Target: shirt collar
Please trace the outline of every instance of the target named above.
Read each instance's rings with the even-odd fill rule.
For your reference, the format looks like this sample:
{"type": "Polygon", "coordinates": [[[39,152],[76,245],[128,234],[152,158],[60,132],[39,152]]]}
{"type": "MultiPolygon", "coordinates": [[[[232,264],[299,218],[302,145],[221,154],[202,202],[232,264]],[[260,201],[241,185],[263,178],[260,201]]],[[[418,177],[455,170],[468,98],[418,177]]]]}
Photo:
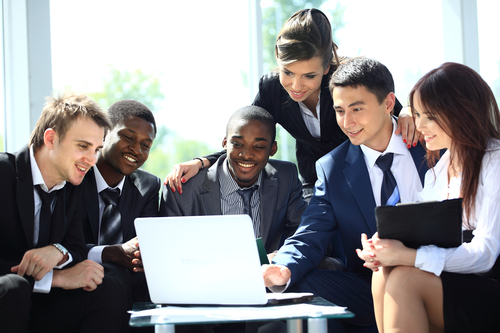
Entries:
{"type": "Polygon", "coordinates": [[[35,158],[34,155],[33,145],[31,145],[29,149],[30,157],[30,161],[32,177],[34,186],[39,185],[44,191],[49,193],[53,191],[58,190],[64,187],[66,183],[66,181],[62,181],[53,186],[52,189],[49,190],[45,183],[42,175],[35,158]]]}
{"type": "MultiPolygon", "coordinates": [[[[302,102],[298,102],[299,106],[299,108],[303,114],[314,117],[313,113],[312,113],[306,105],[302,102]]],[[[317,118],[319,121],[320,117],[320,113],[321,89],[319,89],[318,97],[318,101],[316,107],[317,118]]]]}
{"type": "Polygon", "coordinates": [[[108,188],[118,188],[120,191],[120,195],[122,192],[125,176],[123,176],[122,180],[114,187],[110,187],[106,182],[103,177],[99,171],[98,167],[95,165],[93,166],[94,170],[97,188],[98,193],[99,193],[108,188]]]}
{"type": "Polygon", "coordinates": [[[379,156],[388,153],[393,153],[399,155],[408,155],[409,151],[406,145],[402,140],[401,134],[394,134],[397,128],[397,124],[394,118],[392,118],[392,122],[393,126],[392,133],[388,146],[384,152],[380,152],[370,148],[364,145],[360,145],[364,155],[367,166],[373,168],[379,156]]]}
{"type": "MultiPolygon", "coordinates": [[[[241,188],[234,179],[230,173],[227,163],[227,157],[223,162],[220,170],[219,177],[219,181],[221,188],[221,196],[225,197],[241,188]]],[[[262,170],[259,174],[258,179],[249,188],[256,186],[260,186],[261,182],[262,174],[262,170]]]]}

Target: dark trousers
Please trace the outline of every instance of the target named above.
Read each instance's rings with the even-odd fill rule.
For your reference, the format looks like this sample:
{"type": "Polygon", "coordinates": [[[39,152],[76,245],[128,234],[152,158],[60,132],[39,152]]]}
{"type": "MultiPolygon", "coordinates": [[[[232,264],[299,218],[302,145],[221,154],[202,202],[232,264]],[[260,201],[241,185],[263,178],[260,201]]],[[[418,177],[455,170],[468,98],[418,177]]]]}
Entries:
{"type": "Polygon", "coordinates": [[[371,277],[352,273],[330,270],[315,269],[309,272],[292,286],[289,291],[302,292],[310,292],[317,296],[321,297],[337,305],[347,307],[347,309],[355,314],[354,318],[335,320],[328,320],[328,328],[329,332],[377,332],[375,320],[372,295],[371,294],[371,277]]]}
{"type": "Polygon", "coordinates": [[[124,298],[118,282],[114,277],[106,276],[96,290],[89,292],[82,289],[66,290],[58,288],[52,288],[49,294],[32,293],[32,287],[25,278],[10,274],[0,277],[0,290],[8,289],[6,293],[1,292],[0,301],[0,324],[3,332],[116,332],[120,332],[127,320],[124,298]],[[29,291],[29,297],[25,296],[29,291]],[[10,312],[15,312],[11,316],[10,312]]]}

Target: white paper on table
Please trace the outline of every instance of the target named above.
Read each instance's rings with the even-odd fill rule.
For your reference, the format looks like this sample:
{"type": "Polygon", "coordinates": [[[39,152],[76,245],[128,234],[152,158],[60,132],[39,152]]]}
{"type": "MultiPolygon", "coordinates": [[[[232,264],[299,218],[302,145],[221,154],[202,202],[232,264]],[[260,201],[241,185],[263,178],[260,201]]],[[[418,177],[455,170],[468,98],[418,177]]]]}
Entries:
{"type": "Polygon", "coordinates": [[[129,311],[131,317],[154,316],[160,316],[164,318],[168,317],[173,320],[177,317],[192,317],[197,316],[209,318],[220,318],[230,320],[238,320],[283,319],[302,316],[313,317],[318,317],[322,316],[346,313],[346,308],[338,306],[322,306],[307,304],[295,304],[269,307],[179,307],[171,306],[152,309],[139,311],[129,311]]]}

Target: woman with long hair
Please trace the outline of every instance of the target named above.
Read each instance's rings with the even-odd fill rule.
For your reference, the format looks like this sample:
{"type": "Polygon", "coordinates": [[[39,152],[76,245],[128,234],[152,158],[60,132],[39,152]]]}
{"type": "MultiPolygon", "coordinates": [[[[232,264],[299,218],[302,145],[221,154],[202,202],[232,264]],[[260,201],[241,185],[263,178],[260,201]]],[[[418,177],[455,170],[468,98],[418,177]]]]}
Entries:
{"type": "MultiPolygon", "coordinates": [[[[333,42],[331,25],[325,14],[319,10],[313,8],[298,11],[289,18],[278,35],[275,44],[275,54],[278,64],[278,68],[262,77],[259,84],[259,92],[252,103],[270,112],[275,119],[296,141],[296,154],[299,171],[303,181],[304,197],[312,197],[312,190],[317,178],[315,164],[318,159],[344,142],[347,138],[337,125],[332,98],[329,89],[329,79],[342,59],[337,54],[337,45],[333,42]]],[[[214,163],[224,152],[214,154],[176,165],[173,171],[165,178],[165,183],[169,182],[172,191],[177,190],[182,193],[182,183],[198,173],[201,168],[206,168],[214,163]]],[[[400,117],[400,125],[403,138],[409,148],[417,144],[419,136],[414,134],[413,121],[408,112],[408,117],[400,117]]],[[[398,115],[402,107],[398,101],[394,111],[398,115]]]]}
{"type": "Polygon", "coordinates": [[[358,254],[365,262],[365,266],[373,270],[372,287],[377,325],[380,332],[498,332],[500,321],[500,282],[490,273],[500,253],[500,119],[498,107],[490,87],[475,71],[466,66],[455,63],[446,63],[422,77],[410,92],[410,104],[415,117],[416,129],[422,133],[428,150],[428,162],[431,167],[426,176],[422,200],[440,200],[462,198],[464,211],[463,230],[472,230],[472,239],[455,248],[440,248],[433,245],[410,249],[397,240],[379,239],[376,233],[370,241],[362,234],[363,250],[357,250],[358,254]],[[435,163],[440,150],[445,148],[447,152],[435,163]]]}

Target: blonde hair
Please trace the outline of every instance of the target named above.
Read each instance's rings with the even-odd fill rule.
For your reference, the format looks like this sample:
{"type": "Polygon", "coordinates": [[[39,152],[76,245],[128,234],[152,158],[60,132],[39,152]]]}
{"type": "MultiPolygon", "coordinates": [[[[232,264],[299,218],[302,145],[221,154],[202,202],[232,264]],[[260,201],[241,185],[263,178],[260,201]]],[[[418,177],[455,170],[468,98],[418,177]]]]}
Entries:
{"type": "Polygon", "coordinates": [[[111,128],[111,124],[105,111],[94,101],[88,96],[71,91],[65,91],[56,97],[46,97],[47,101],[31,135],[29,142],[33,147],[36,152],[44,143],[44,133],[49,128],[53,128],[62,141],[66,133],[73,123],[79,117],[91,118],[98,126],[104,128],[105,132],[111,128]]]}

